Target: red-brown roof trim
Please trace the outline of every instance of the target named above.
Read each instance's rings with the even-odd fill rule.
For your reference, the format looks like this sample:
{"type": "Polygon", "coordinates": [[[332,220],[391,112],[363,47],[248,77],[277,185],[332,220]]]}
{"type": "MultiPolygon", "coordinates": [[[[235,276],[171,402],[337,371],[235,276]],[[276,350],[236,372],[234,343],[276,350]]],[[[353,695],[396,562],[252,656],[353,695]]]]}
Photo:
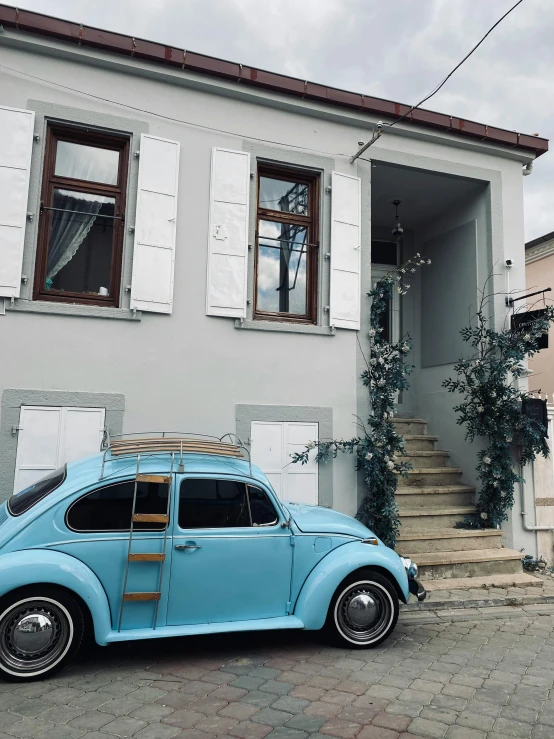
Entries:
{"type": "MultiPolygon", "coordinates": [[[[55,38],[82,46],[87,46],[196,72],[307,99],[323,102],[334,106],[356,110],[384,117],[397,117],[408,113],[411,106],[343,90],[290,77],[149,41],[111,32],[56,18],[0,4],[0,24],[13,28],[55,38]]],[[[433,128],[510,147],[532,151],[537,157],[548,151],[548,140],[535,136],[523,134],[423,109],[416,109],[407,116],[405,122],[433,128]]]]}

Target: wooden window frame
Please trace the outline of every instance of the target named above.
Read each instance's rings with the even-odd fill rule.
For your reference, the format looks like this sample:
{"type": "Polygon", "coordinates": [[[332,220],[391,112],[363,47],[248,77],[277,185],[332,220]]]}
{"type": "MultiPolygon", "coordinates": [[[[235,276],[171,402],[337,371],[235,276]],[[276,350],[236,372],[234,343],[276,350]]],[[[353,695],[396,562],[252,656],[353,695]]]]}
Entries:
{"type": "Polygon", "coordinates": [[[37,247],[33,296],[34,300],[114,307],[119,307],[121,283],[129,154],[130,137],[102,132],[94,129],[51,123],[47,127],[37,247]],[[79,192],[87,192],[115,199],[113,227],[112,257],[109,292],[108,296],[92,296],[77,292],[50,290],[45,289],[48,249],[52,215],[52,211],[45,209],[51,206],[55,188],[79,192]],[[61,141],[119,151],[118,178],[116,185],[112,185],[56,175],[54,175],[58,141],[61,141]]]}
{"type": "Polygon", "coordinates": [[[254,319],[259,320],[311,324],[317,324],[319,259],[319,219],[320,173],[295,169],[291,167],[268,164],[259,164],[257,174],[257,188],[256,201],[257,207],[255,241],[254,278],[254,319]],[[306,287],[306,314],[294,314],[283,312],[271,312],[258,309],[258,272],[259,250],[259,220],[266,220],[286,224],[302,225],[307,227],[307,243],[311,245],[307,250],[306,287]],[[308,184],[308,216],[283,212],[261,207],[259,202],[261,177],[266,177],[308,184]]]}

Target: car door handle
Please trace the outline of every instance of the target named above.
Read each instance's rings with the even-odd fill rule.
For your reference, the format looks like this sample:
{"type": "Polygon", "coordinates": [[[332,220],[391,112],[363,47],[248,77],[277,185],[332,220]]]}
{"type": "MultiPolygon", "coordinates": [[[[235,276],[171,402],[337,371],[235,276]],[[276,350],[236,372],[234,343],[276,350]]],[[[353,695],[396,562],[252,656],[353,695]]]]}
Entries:
{"type": "Polygon", "coordinates": [[[177,550],[191,550],[198,549],[202,548],[201,545],[176,545],[175,548],[177,550]]]}

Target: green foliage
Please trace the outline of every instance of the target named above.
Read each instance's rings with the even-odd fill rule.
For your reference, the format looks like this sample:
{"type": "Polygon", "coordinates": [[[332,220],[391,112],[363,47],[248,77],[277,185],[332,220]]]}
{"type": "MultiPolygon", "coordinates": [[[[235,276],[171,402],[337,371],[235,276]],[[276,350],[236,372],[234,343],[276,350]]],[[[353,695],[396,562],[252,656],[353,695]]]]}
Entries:
{"type": "Polygon", "coordinates": [[[416,257],[384,276],[368,294],[371,299],[369,341],[369,360],[361,378],[369,393],[371,414],[360,436],[347,440],[311,442],[303,452],[292,455],[293,462],[307,463],[310,451],[317,448],[315,459],[319,464],[325,462],[341,453],[356,455],[356,468],[362,473],[366,492],[356,517],[369,527],[387,546],[394,547],[399,529],[398,511],[395,495],[398,483],[398,476],[406,476],[411,465],[401,459],[405,452],[403,439],[395,430],[391,420],[396,406],[397,393],[410,387],[407,378],[413,368],[405,360],[412,347],[409,336],[393,344],[387,342],[383,334],[383,318],[389,307],[389,300],[394,290],[405,296],[410,286],[405,281],[405,276],[416,271],[416,267],[430,262],[417,253],[416,257]]]}
{"type": "Polygon", "coordinates": [[[554,319],[554,308],[548,307],[543,315],[517,329],[504,328],[498,332],[491,328],[486,308],[492,296],[483,296],[474,321],[461,331],[462,338],[471,348],[470,357],[459,360],[454,369],[457,377],[444,380],[443,385],[449,392],[461,394],[463,399],[454,409],[458,415],[457,423],[466,425],[466,439],[472,441],[477,437],[485,437],[488,446],[478,454],[477,476],[481,486],[476,516],[467,518],[463,526],[471,528],[494,528],[507,519],[507,512],[514,506],[514,485],[522,479],[513,469],[512,447],[516,442],[519,448],[519,458],[522,464],[533,461],[538,454],[548,457],[548,444],[540,428],[521,412],[521,403],[529,394],[518,389],[518,381],[525,372],[524,359],[536,354],[538,341],[554,319]]]}

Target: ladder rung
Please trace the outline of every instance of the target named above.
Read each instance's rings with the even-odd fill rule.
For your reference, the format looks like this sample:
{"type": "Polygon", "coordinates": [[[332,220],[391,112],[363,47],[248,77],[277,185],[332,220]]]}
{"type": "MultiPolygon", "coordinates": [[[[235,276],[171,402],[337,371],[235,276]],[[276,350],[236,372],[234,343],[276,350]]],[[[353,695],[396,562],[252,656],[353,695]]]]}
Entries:
{"type": "Polygon", "coordinates": [[[128,556],[129,562],[136,561],[136,562],[143,561],[161,562],[165,561],[166,555],[162,553],[133,553],[128,556]]]}
{"type": "Polygon", "coordinates": [[[171,485],[171,478],[167,476],[154,475],[150,474],[138,474],[136,478],[137,482],[143,482],[164,484],[171,485]]]}
{"type": "Polygon", "coordinates": [[[123,598],[124,601],[160,601],[161,592],[130,592],[128,593],[124,593],[123,598]]]}
{"type": "Polygon", "coordinates": [[[147,514],[135,513],[132,517],[132,522],[146,522],[169,523],[169,516],[165,514],[147,514]]]}

